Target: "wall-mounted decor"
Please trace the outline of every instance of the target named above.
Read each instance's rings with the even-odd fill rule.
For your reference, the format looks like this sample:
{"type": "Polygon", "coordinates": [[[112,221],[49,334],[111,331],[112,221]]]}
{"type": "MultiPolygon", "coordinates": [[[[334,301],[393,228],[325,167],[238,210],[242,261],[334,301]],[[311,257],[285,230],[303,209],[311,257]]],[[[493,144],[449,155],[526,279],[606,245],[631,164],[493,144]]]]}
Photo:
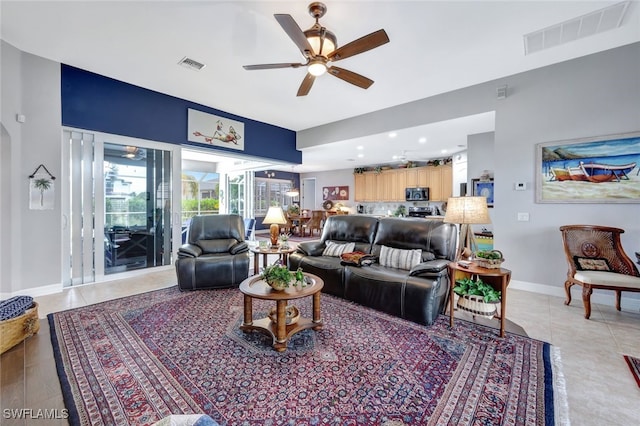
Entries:
{"type": "Polygon", "coordinates": [[[640,162],[640,132],[630,133],[552,142],[536,144],[536,203],[640,203],[640,171],[637,166],[640,162]]]}
{"type": "Polygon", "coordinates": [[[494,183],[493,179],[486,180],[476,179],[472,179],[472,196],[483,196],[487,198],[487,206],[490,208],[494,206],[494,183]]]}
{"type": "Polygon", "coordinates": [[[31,210],[50,210],[54,208],[54,196],[55,195],[54,184],[55,178],[42,163],[41,163],[29,177],[29,205],[31,210]]]}
{"type": "Polygon", "coordinates": [[[188,109],[188,141],[240,150],[244,151],[244,123],[191,109],[188,109]]]}
{"type": "Polygon", "coordinates": [[[323,187],[323,200],[349,200],[349,186],[332,186],[330,187],[323,187]]]}

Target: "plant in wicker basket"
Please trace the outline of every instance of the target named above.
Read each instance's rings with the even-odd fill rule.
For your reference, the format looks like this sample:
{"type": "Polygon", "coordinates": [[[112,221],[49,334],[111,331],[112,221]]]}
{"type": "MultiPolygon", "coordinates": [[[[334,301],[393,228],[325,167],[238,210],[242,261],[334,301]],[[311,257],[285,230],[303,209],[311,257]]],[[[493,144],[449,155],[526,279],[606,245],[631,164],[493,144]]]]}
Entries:
{"type": "Polygon", "coordinates": [[[268,285],[277,291],[281,291],[289,287],[292,282],[296,284],[304,282],[304,276],[300,268],[296,271],[290,271],[286,265],[282,265],[281,261],[276,261],[275,263],[264,268],[260,277],[266,281],[268,285]]]}
{"type": "Polygon", "coordinates": [[[498,250],[487,250],[483,251],[479,251],[475,253],[474,260],[479,266],[492,269],[499,268],[504,260],[502,252],[498,250]]]}
{"type": "Polygon", "coordinates": [[[475,281],[468,277],[456,280],[453,290],[459,296],[457,304],[458,307],[474,314],[485,316],[490,318],[494,316],[497,311],[496,304],[501,301],[501,291],[497,291],[490,285],[477,278],[475,281]]]}

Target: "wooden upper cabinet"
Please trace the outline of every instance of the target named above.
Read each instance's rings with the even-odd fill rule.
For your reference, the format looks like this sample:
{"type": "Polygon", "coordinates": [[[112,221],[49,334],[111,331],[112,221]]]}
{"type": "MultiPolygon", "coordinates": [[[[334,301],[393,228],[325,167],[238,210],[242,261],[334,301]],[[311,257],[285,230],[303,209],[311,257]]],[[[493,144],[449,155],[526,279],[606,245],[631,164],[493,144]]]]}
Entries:
{"type": "Polygon", "coordinates": [[[368,172],[364,174],[365,176],[365,197],[364,201],[377,201],[376,195],[377,196],[376,188],[377,184],[377,173],[373,172],[368,172]]]}
{"type": "Polygon", "coordinates": [[[418,168],[407,168],[409,169],[405,169],[406,185],[407,188],[417,187],[418,185],[418,168]]]}
{"type": "Polygon", "coordinates": [[[451,165],[442,166],[442,201],[447,201],[453,194],[453,169],[451,165]]]}
{"type": "Polygon", "coordinates": [[[366,196],[365,189],[366,191],[365,180],[365,174],[354,174],[354,201],[359,202],[366,201],[365,196],[366,196]]]}
{"type": "Polygon", "coordinates": [[[445,201],[452,195],[452,165],[443,166],[430,166],[402,169],[385,170],[378,173],[372,171],[354,175],[354,201],[359,202],[405,202],[405,188],[410,187],[428,187],[430,191],[430,201],[445,201]]]}
{"type": "Polygon", "coordinates": [[[440,166],[438,166],[429,168],[428,173],[428,185],[430,192],[429,199],[435,201],[440,201],[442,198],[442,175],[440,166]]]}

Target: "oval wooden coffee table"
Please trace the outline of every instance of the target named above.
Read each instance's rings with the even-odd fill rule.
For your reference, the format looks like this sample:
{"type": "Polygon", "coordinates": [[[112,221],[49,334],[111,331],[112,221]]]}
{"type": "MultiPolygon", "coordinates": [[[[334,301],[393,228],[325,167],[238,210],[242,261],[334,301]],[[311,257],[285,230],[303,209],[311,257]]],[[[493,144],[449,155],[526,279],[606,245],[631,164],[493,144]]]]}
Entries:
{"type": "Polygon", "coordinates": [[[320,310],[320,297],[324,282],[320,277],[304,272],[305,279],[307,283],[305,287],[299,285],[291,286],[283,291],[275,291],[263,280],[258,276],[249,277],[242,282],[239,288],[244,296],[244,314],[243,323],[239,328],[245,332],[256,330],[264,333],[272,338],[274,349],[280,352],[285,351],[289,340],[294,334],[306,329],[321,330],[323,325],[320,310]],[[286,325],[286,308],[289,301],[312,295],[313,301],[313,318],[300,317],[296,323],[286,325]],[[253,320],[252,298],[276,301],[276,319],[275,324],[269,317],[253,320]]]}

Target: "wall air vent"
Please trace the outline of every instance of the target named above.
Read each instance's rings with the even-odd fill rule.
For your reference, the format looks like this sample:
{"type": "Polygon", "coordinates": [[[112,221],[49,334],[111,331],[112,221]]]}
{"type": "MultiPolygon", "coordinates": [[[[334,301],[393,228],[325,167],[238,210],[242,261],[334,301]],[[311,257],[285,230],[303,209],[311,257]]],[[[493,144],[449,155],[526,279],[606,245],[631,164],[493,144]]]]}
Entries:
{"type": "Polygon", "coordinates": [[[526,55],[563,44],[599,33],[620,27],[623,22],[625,14],[631,1],[624,1],[561,23],[533,32],[524,35],[524,47],[526,55]]]}
{"type": "Polygon", "coordinates": [[[187,57],[185,57],[180,60],[178,64],[185,67],[193,70],[198,71],[202,70],[206,65],[187,57]]]}

